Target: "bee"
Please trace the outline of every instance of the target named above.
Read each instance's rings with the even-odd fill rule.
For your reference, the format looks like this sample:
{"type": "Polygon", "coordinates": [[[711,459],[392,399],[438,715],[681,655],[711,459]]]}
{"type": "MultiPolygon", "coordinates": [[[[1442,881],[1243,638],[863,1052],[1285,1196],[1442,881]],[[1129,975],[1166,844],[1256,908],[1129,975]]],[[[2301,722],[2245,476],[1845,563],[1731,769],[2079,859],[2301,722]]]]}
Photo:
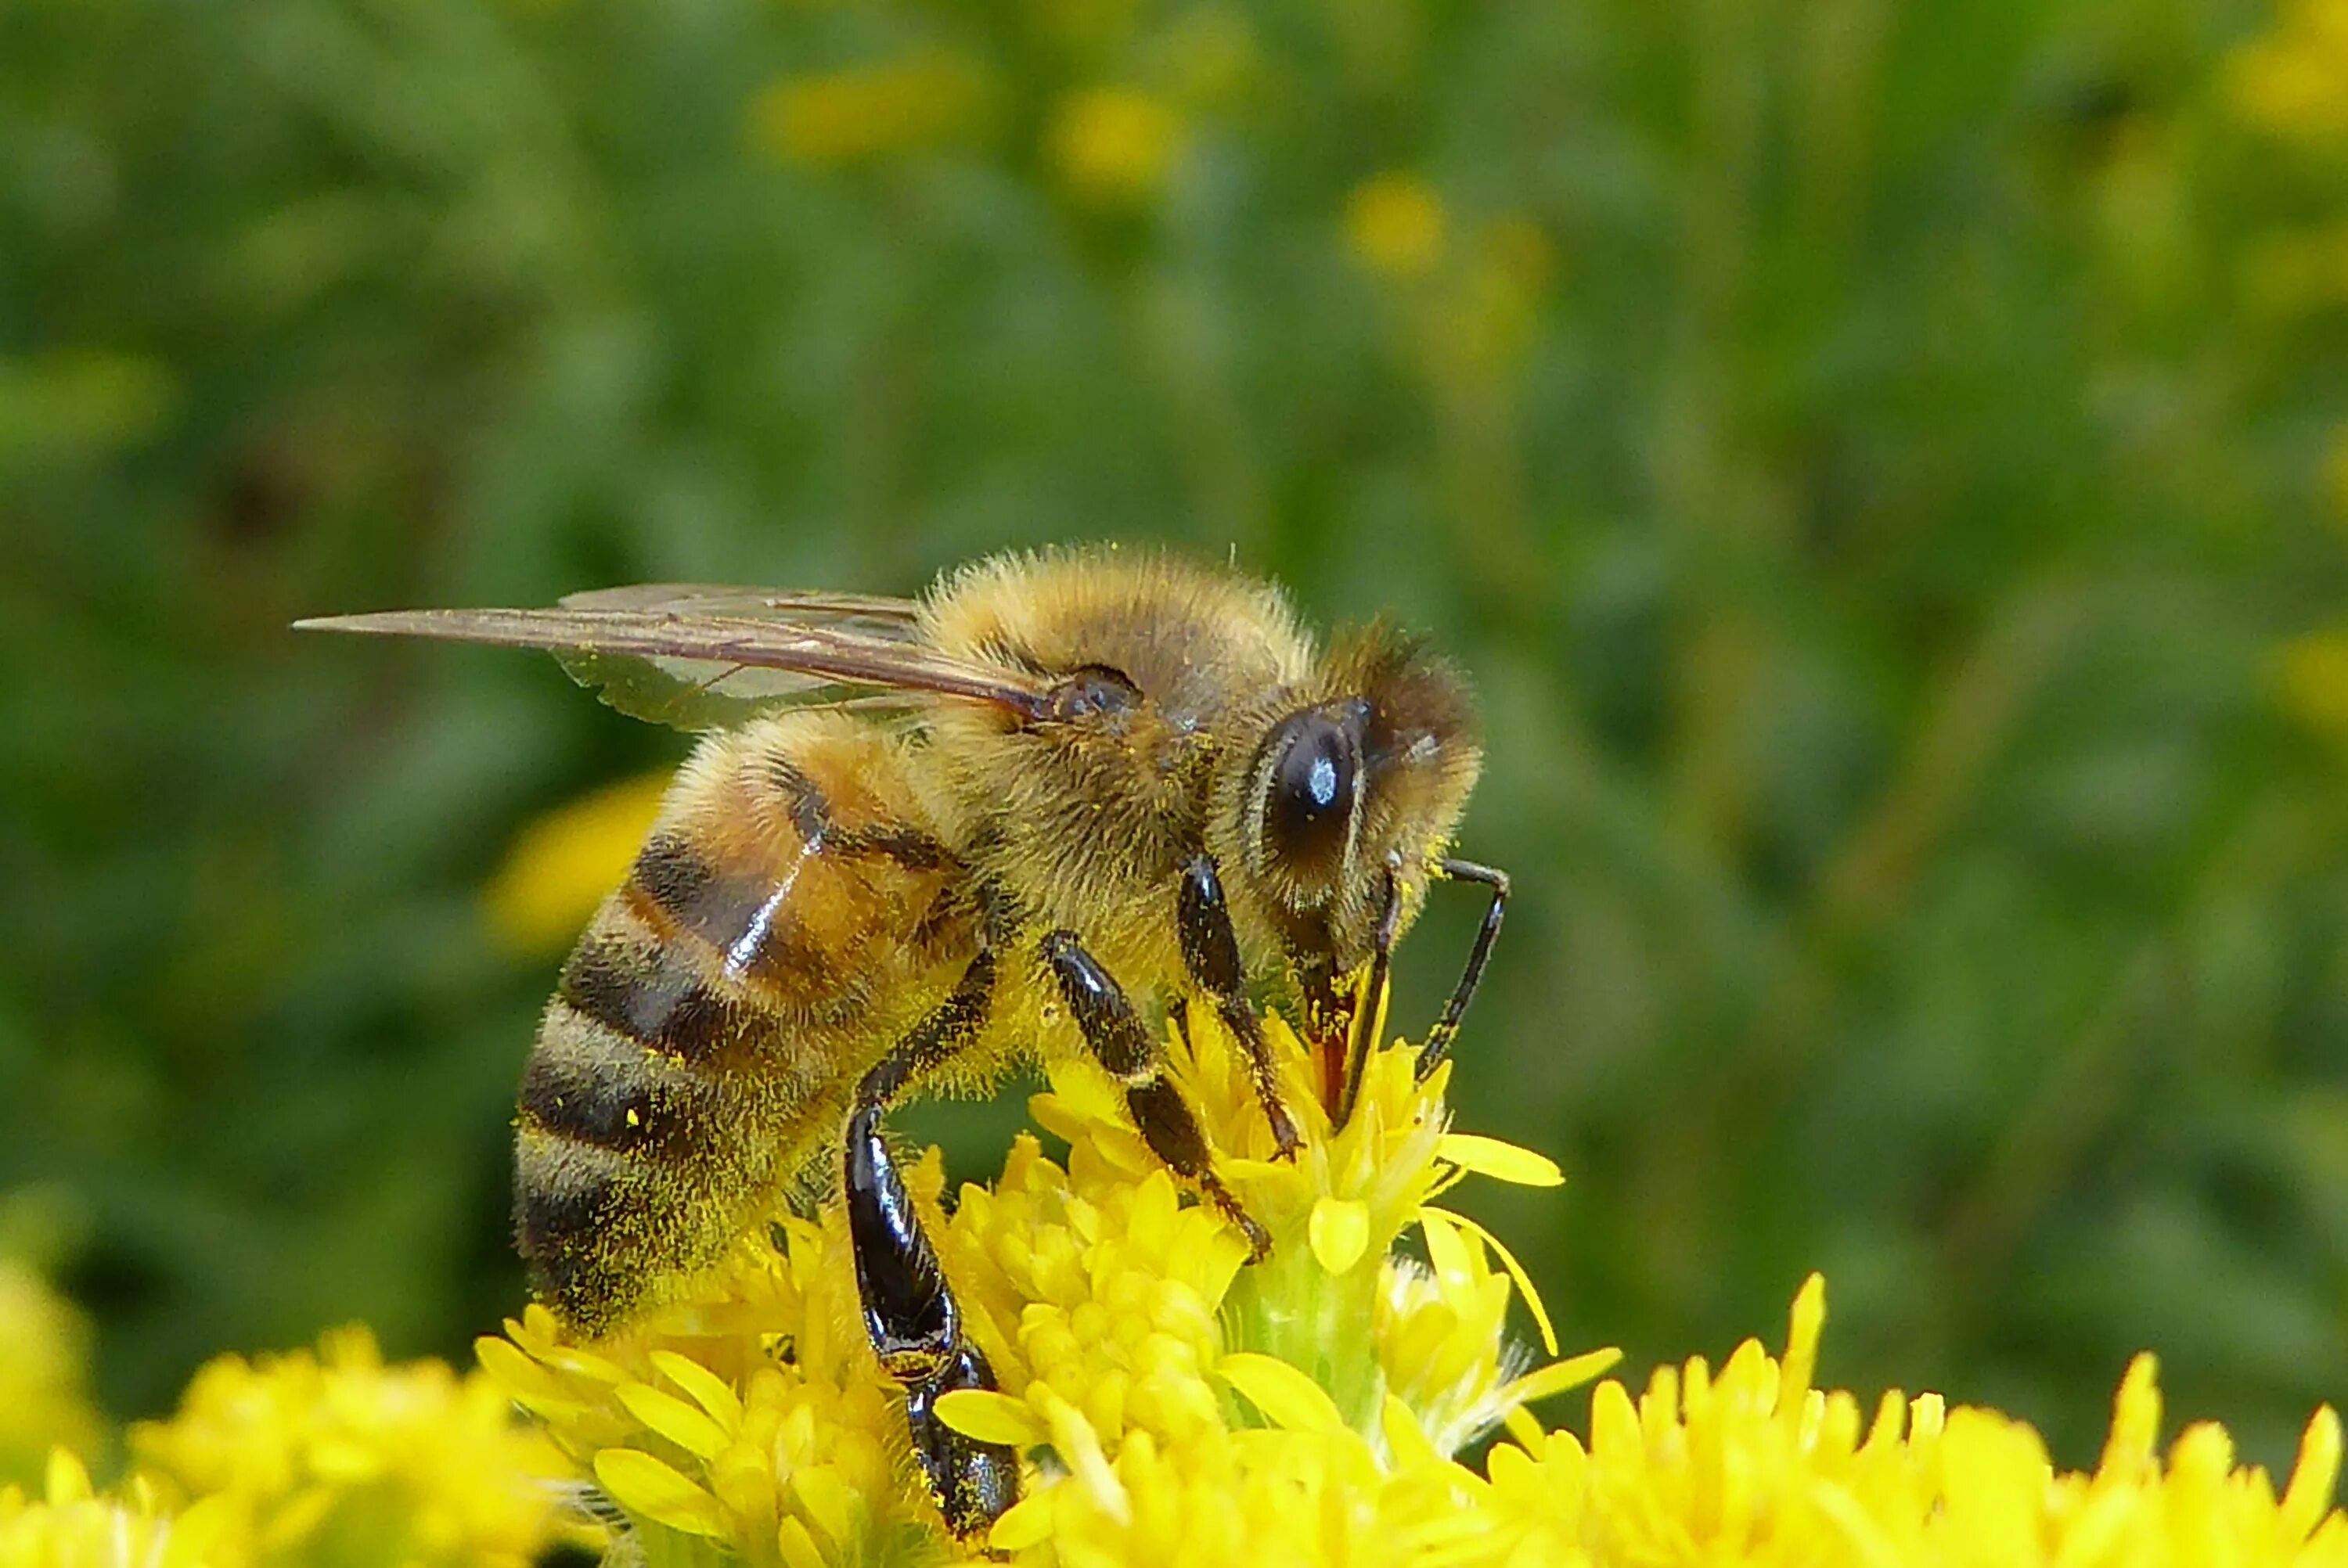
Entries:
{"type": "Polygon", "coordinates": [[[1166,1071],[1165,1025],[1210,1008],[1241,1047],[1279,1153],[1299,1147],[1262,1026],[1261,1003],[1286,1003],[1302,1020],[1334,1122],[1351,1114],[1393,948],[1438,879],[1480,884],[1489,901],[1461,979],[1420,1051],[1422,1076],[1444,1057],[1486,966],[1509,892],[1504,874],[1447,854],[1482,760],[1474,700],[1462,674],[1422,642],[1374,624],[1318,649],[1274,586],[1171,556],[1098,548],[993,558],[946,575],[924,599],[658,585],[581,594],[548,610],[443,610],[323,618],[301,627],[550,649],[622,712],[708,733],[675,781],[624,884],[603,903],[564,966],[522,1076],[515,1129],[515,1236],[538,1296],[582,1335],[618,1331],[669,1300],[832,1150],[844,1202],[866,1328],[882,1368],[903,1388],[911,1444],[950,1529],[978,1533],[1016,1499],[1016,1454],[955,1435],[932,1415],[942,1392],[994,1386],[907,1194],[880,1124],[886,1109],[916,1089],[981,1087],[1039,1053],[1086,1051],[1116,1079],[1147,1146],[1264,1253],[1266,1235],[1218,1177],[1201,1125],[1166,1071]]]}

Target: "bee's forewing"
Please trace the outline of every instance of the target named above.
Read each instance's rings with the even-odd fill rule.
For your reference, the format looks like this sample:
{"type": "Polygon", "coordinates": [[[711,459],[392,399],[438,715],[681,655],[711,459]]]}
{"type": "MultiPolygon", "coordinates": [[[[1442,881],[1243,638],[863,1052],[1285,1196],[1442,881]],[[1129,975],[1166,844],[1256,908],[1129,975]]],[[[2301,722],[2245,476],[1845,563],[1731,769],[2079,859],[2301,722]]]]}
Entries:
{"type": "Polygon", "coordinates": [[[664,584],[659,589],[627,589],[546,610],[435,610],[329,617],[296,622],[297,629],[417,637],[553,651],[571,673],[623,712],[690,730],[721,728],[781,707],[853,703],[861,708],[890,693],[931,692],[1034,712],[1043,698],[1042,685],[1019,671],[950,657],[914,641],[902,601],[739,590],[680,590],[664,584]],[[650,602],[692,608],[648,608],[613,601],[621,596],[666,594],[650,602]],[[870,617],[896,629],[886,636],[856,622],[870,617]],[[723,592],[730,613],[711,613],[705,607],[723,592]]]}
{"type": "Polygon", "coordinates": [[[769,620],[840,626],[890,641],[909,641],[919,637],[920,605],[913,600],[886,596],[709,584],[654,583],[585,591],[566,596],[559,602],[561,609],[623,610],[648,612],[769,620]]]}

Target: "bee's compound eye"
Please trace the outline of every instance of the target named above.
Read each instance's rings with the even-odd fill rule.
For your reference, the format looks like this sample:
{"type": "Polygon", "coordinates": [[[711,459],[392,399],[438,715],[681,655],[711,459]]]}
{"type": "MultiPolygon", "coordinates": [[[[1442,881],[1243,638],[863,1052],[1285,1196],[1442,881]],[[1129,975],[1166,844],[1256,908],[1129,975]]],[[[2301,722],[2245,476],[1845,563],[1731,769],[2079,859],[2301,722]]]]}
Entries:
{"type": "Polygon", "coordinates": [[[1264,836],[1269,848],[1292,869],[1311,876],[1334,874],[1343,855],[1357,798],[1361,746],[1356,733],[1339,719],[1317,709],[1292,715],[1275,729],[1266,746],[1267,765],[1262,804],[1264,836]]]}

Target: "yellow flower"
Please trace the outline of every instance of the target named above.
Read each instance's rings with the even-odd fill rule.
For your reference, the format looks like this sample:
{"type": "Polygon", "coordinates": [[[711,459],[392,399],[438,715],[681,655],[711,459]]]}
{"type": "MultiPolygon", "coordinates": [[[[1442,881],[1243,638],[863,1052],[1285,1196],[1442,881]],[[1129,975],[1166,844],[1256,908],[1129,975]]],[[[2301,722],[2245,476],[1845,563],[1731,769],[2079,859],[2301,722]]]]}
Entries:
{"type": "Polygon", "coordinates": [[[1434,189],[1417,175],[1387,171],[1358,185],[1347,201],[1345,234],[1356,256],[1373,272],[1393,279],[1409,281],[1429,276],[1443,260],[1448,225],[1445,207],[1434,189]]]}
{"type": "Polygon", "coordinates": [[[2340,1421],[2327,1408],[2310,1423],[2296,1469],[2280,1500],[2263,1471],[2235,1467],[2230,1441],[2214,1423],[2188,1427],[2162,1460],[2157,1449],[2161,1411],[2152,1358],[2139,1357],[2123,1382],[2103,1460],[2092,1474],[2056,1473],[2035,1430],[1993,1410],[1946,1407],[1939,1396],[1885,1394],[1869,1416],[1850,1393],[1811,1387],[1825,1307],[1823,1281],[1813,1276],[1797,1298],[1782,1362],[1749,1340],[1715,1373],[1701,1358],[1658,1369],[1637,1401],[1611,1379],[1595,1389],[1588,1442],[1568,1432],[1529,1432],[1493,1450],[1482,1506],[1420,1537],[1429,1561],[1447,1563],[1804,1564],[1815,1568],[1899,1568],[1900,1564],[2088,1568],[2336,1568],[2348,1563],[2348,1520],[2330,1507],[2340,1463],[2340,1421]]]}
{"type": "Polygon", "coordinates": [[[749,111],[750,134],[757,147],[786,161],[834,166],[856,163],[895,153],[949,143],[972,134],[983,118],[988,94],[985,74],[974,60],[935,51],[881,65],[784,78],[767,87],[754,99],[749,111]]]}
{"type": "Polygon", "coordinates": [[[35,1501],[15,1487],[0,1488],[0,1568],[239,1568],[247,1561],[222,1544],[229,1516],[224,1503],[201,1503],[174,1518],[160,1509],[151,1486],[134,1481],[121,1499],[95,1495],[86,1471],[75,1456],[59,1448],[49,1458],[45,1495],[35,1501]]]}
{"type": "Polygon", "coordinates": [[[2229,63],[2229,87],[2236,109],[2247,122],[2287,139],[2319,143],[2348,138],[2348,9],[2334,0],[2288,0],[2273,28],[2239,47],[2229,63]]]}
{"type": "Polygon", "coordinates": [[[2221,1429],[2193,1426],[2161,1457],[2151,1359],[2130,1370],[2103,1460],[2093,1474],[2058,1474],[2034,1430],[1996,1413],[1889,1394],[1868,1413],[1853,1394],[1812,1387],[1826,1298],[1815,1277],[1797,1298],[1783,1358],[1746,1343],[1716,1372],[1701,1358],[1657,1371],[1636,1400],[1619,1382],[1596,1388],[1587,1434],[1545,1430],[1529,1406],[1601,1374],[1612,1350],[1528,1365],[1502,1320],[1521,1299],[1554,1358],[1547,1316],[1498,1244],[1437,1201],[1470,1173],[1539,1186],[1560,1178],[1539,1154],[1447,1128],[1444,1067],[1419,1084],[1406,1047],[1375,1053],[1354,1122],[1340,1132],[1319,1110],[1305,1048],[1277,1017],[1267,1027],[1304,1142],[1293,1162],[1280,1161],[1237,1050],[1204,1009],[1193,1009],[1189,1046],[1170,1035],[1174,1072],[1216,1152],[1216,1168],[1273,1244],[1262,1263],[1220,1208],[1187,1201],[1128,1122],[1116,1084],[1087,1061],[1058,1063],[1034,1117],[1069,1145],[1064,1163],[1023,1133],[992,1186],[967,1186],[947,1217],[935,1151],[909,1171],[909,1184],[961,1303],[963,1330],[994,1367],[999,1388],[945,1394],[937,1415],[967,1436],[1023,1453],[1022,1497],[978,1543],[950,1540],[907,1450],[901,1400],[863,1340],[844,1223],[834,1201],[810,1220],[779,1213],[675,1308],[592,1347],[571,1344],[541,1307],[479,1346],[483,1364],[616,1503],[649,1562],[788,1565],[965,1563],[979,1550],[1033,1565],[1289,1563],[1718,1568],[2348,1568],[2348,1521],[2330,1508],[2342,1448],[2337,1419],[2319,1411],[2284,1491],[2235,1460],[2221,1429]],[[1457,1456],[1497,1423],[1508,1433],[1479,1466],[1457,1456]],[[1426,1263],[1398,1249],[1417,1230],[1426,1263]]]}
{"type": "MultiPolygon", "coordinates": [[[[589,1349],[566,1343],[551,1314],[537,1306],[478,1347],[482,1365],[644,1530],[689,1556],[696,1542],[720,1543],[753,1564],[888,1562],[942,1545],[927,1504],[907,1480],[902,1410],[862,1335],[844,1225],[836,1204],[818,1222],[779,1216],[774,1234],[745,1238],[695,1302],[669,1309],[644,1327],[589,1349]]],[[[933,1205],[942,1170],[934,1160],[909,1173],[919,1197],[933,1205]]]]}
{"type": "Polygon", "coordinates": [[[665,770],[606,786],[536,819],[519,835],[484,894],[484,910],[494,931],[511,951],[534,956],[560,950],[574,941],[603,898],[620,885],[651,829],[673,774],[665,770]]]}
{"type": "MultiPolygon", "coordinates": [[[[1220,1210],[1187,1202],[1132,1127],[1115,1083],[1089,1062],[1061,1062],[1034,1115],[1071,1146],[1064,1166],[1023,1134],[993,1187],[965,1186],[951,1219],[939,1211],[942,1168],[933,1152],[908,1173],[962,1305],[964,1331],[993,1363],[1002,1391],[947,1395],[940,1415],[969,1434],[1051,1456],[1027,1469],[1023,1501],[995,1526],[994,1545],[1033,1561],[1181,1562],[1374,1560],[1400,1522],[1443,1517],[1474,1478],[1449,1456],[1497,1421],[1602,1371],[1611,1350],[1527,1370],[1501,1320],[1521,1286],[1513,1264],[1479,1228],[1433,1202],[1470,1172],[1542,1185],[1560,1179],[1548,1161],[1505,1144],[1447,1132],[1442,1097],[1448,1068],[1416,1084],[1407,1049],[1377,1053],[1352,1124],[1334,1134],[1313,1097],[1305,1048],[1279,1019],[1269,1024],[1306,1143],[1294,1163],[1279,1162],[1237,1050],[1196,1009],[1194,1053],[1175,1047],[1178,1075],[1220,1154],[1218,1170],[1273,1240],[1271,1258],[1247,1268],[1248,1243],[1220,1210]],[[1394,1250],[1412,1226],[1426,1235],[1427,1265],[1394,1250]]],[[[844,1225],[836,1204],[745,1240],[692,1301],[592,1348],[569,1344],[537,1307],[479,1347],[483,1364],[665,1552],[702,1541],[757,1564],[922,1561],[958,1555],[906,1459],[901,1400],[863,1340],[844,1225]]]]}
{"type": "Polygon", "coordinates": [[[2286,641],[2273,656],[2271,680],[2276,700],[2286,713],[2314,733],[2334,740],[2348,740],[2348,630],[2334,628],[2306,632],[2286,641]]]}
{"type": "Polygon", "coordinates": [[[325,1337],[319,1350],[262,1358],[220,1357],[198,1371],[169,1421],[139,1423],[129,1433],[142,1495],[194,1501],[223,1553],[238,1563],[528,1565],[541,1550],[572,1532],[561,1517],[565,1466],[542,1436],[515,1422],[502,1390],[479,1373],[462,1378],[436,1360],[386,1368],[367,1331],[353,1327],[325,1337]]]}
{"type": "Polygon", "coordinates": [[[91,1452],[101,1429],[88,1395],[89,1331],[79,1312],[26,1266],[0,1258],[0,1481],[30,1481],[41,1475],[49,1450],[59,1444],[78,1453],[91,1452]]]}
{"type": "Polygon", "coordinates": [[[1101,87],[1071,93],[1056,107],[1045,142],[1051,163],[1073,192],[1082,199],[1106,205],[1130,203],[1154,197],[1166,184],[1181,148],[1182,124],[1176,111],[1161,98],[1134,88],[1101,87]]]}

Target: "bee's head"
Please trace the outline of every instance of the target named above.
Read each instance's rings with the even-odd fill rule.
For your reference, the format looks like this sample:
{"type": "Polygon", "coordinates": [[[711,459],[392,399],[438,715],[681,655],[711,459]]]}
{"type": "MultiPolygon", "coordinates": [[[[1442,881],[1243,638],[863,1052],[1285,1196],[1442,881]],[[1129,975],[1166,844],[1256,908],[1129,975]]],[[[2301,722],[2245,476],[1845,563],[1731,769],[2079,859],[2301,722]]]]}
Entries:
{"type": "Polygon", "coordinates": [[[1218,794],[1215,849],[1230,880],[1241,883],[1294,957],[1348,968],[1368,953],[1394,876],[1407,921],[1423,898],[1429,866],[1446,849],[1480,768],[1481,743],[1473,699],[1460,673],[1421,644],[1375,627],[1344,641],[1320,663],[1312,685],[1270,712],[1256,746],[1225,760],[1218,794]]]}

